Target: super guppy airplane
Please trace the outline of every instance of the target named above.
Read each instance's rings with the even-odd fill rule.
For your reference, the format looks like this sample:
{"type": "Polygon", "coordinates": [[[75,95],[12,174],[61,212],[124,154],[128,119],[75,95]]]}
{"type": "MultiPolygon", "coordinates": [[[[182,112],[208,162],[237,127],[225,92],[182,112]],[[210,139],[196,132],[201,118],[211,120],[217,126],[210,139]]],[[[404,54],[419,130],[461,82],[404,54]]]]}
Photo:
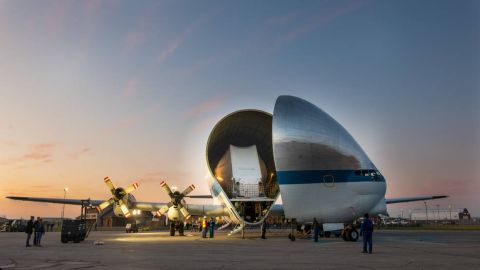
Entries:
{"type": "MultiPolygon", "coordinates": [[[[194,205],[185,203],[184,199],[194,188],[193,184],[182,192],[172,192],[166,183],[162,182],[161,186],[169,194],[171,201],[167,203],[145,202],[137,202],[131,192],[139,186],[134,184],[126,188],[115,188],[109,178],[104,179],[112,195],[109,200],[90,200],[91,204],[103,209],[112,204],[116,215],[129,217],[132,209],[154,212],[159,215],[166,214],[171,221],[181,221],[193,215],[222,216],[238,227],[233,232],[238,231],[243,225],[259,224],[271,211],[284,213],[286,219],[294,219],[298,223],[310,222],[315,218],[322,224],[332,223],[345,225],[345,239],[355,241],[358,237],[358,233],[351,225],[366,212],[372,216],[387,215],[386,204],[446,198],[446,195],[406,197],[402,198],[386,199],[386,180],[360,146],[342,125],[318,107],[302,99],[292,96],[279,96],[276,102],[273,114],[257,110],[240,110],[227,115],[216,124],[210,134],[206,149],[206,159],[209,171],[207,178],[212,197],[219,200],[221,205],[194,205]],[[273,204],[281,194],[283,205],[273,204]]],[[[82,200],[26,197],[11,197],[6,198],[17,200],[80,205],[82,200]]]]}

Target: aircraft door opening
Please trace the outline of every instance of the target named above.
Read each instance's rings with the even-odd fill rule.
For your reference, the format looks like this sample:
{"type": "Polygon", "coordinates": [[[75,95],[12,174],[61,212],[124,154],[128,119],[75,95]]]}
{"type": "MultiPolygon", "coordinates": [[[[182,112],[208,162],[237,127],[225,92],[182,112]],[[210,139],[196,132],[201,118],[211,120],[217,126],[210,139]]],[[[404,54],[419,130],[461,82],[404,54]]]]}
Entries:
{"type": "Polygon", "coordinates": [[[325,186],[330,188],[335,187],[335,180],[333,175],[324,175],[323,177],[323,181],[325,186]]]}

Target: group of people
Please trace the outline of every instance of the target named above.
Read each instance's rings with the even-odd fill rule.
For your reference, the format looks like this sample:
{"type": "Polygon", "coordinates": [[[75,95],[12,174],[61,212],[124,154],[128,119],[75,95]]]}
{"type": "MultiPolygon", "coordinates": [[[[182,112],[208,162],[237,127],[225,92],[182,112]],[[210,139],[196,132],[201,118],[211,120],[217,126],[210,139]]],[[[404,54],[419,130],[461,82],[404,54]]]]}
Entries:
{"type": "Polygon", "coordinates": [[[27,226],[26,227],[25,232],[27,235],[26,243],[26,247],[31,247],[30,242],[30,241],[32,234],[34,235],[33,240],[33,245],[36,246],[41,247],[41,243],[42,237],[45,233],[45,227],[41,218],[39,216],[35,221],[34,216],[31,216],[30,220],[27,222],[27,226]]]}
{"type": "MultiPolygon", "coordinates": [[[[373,223],[369,217],[368,213],[366,213],[360,227],[360,234],[362,237],[363,242],[363,246],[362,253],[367,253],[371,254],[373,249],[372,244],[373,244],[372,237],[374,228],[374,224],[373,223]],[[368,251],[367,249],[368,246],[368,251]]],[[[321,230],[321,226],[316,219],[315,217],[313,221],[314,235],[314,242],[318,242],[319,235],[321,230]]]]}
{"type": "Polygon", "coordinates": [[[207,221],[207,216],[204,216],[204,217],[201,224],[202,232],[202,238],[207,238],[207,228],[209,232],[209,238],[214,238],[215,221],[214,220],[212,216],[208,222],[207,221]]]}

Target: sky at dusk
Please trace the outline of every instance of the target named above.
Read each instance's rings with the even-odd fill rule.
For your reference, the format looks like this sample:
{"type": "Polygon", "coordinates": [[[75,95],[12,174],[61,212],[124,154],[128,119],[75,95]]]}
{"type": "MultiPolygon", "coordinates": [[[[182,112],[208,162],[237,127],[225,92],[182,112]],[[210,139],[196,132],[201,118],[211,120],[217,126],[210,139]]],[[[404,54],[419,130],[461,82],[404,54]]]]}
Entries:
{"type": "MultiPolygon", "coordinates": [[[[6,200],[5,196],[63,197],[63,187],[69,187],[67,198],[108,199],[109,193],[102,179],[108,175],[115,185],[125,186],[138,180],[140,187],[134,194],[139,201],[167,202],[167,197],[158,184],[163,180],[181,189],[192,183],[198,187],[194,194],[207,194],[205,148],[209,134],[215,123],[228,113],[241,109],[260,109],[271,113],[277,96],[284,94],[294,95],[312,102],[330,114],[352,134],[387,180],[387,198],[428,194],[448,194],[449,199],[427,202],[442,208],[467,208],[478,217],[480,212],[480,1],[93,1],[0,1],[0,216],[60,216],[61,205],[43,204],[6,200]]],[[[424,207],[422,201],[388,207],[392,214],[424,207]]],[[[78,216],[78,207],[67,206],[66,216],[78,216]]],[[[191,204],[209,202],[190,199],[191,204]]]]}

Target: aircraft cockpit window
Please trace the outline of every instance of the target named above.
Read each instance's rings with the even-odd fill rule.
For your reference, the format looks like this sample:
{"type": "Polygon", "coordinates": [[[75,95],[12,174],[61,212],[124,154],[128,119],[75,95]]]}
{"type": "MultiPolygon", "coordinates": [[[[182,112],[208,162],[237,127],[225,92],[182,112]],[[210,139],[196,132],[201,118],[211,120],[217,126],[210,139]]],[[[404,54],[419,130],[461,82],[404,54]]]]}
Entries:
{"type": "Polygon", "coordinates": [[[370,176],[370,171],[368,170],[362,170],[362,175],[365,176],[370,176]]]}

